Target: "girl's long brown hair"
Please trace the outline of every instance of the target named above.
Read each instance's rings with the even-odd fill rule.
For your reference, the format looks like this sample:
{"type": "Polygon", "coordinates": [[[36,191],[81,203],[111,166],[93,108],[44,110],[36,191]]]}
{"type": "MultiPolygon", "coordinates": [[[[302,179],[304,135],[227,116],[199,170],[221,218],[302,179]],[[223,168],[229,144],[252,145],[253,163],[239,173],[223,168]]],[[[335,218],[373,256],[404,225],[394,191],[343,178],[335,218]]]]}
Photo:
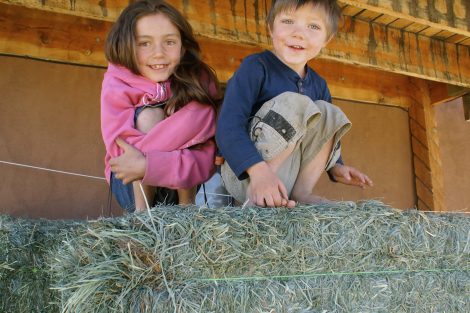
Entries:
{"type": "Polygon", "coordinates": [[[201,103],[210,105],[218,111],[221,101],[218,80],[212,68],[202,61],[200,47],[194,36],[191,26],[179,11],[164,1],[158,0],[137,0],[126,7],[110,30],[105,45],[105,55],[109,62],[126,67],[136,75],[141,75],[138,70],[136,58],[136,36],[135,31],[138,18],[152,14],[161,13],[168,17],[173,24],[178,28],[182,41],[183,54],[180,61],[171,77],[171,84],[172,96],[168,101],[165,107],[165,111],[169,116],[170,112],[175,112],[191,101],[195,100],[201,103]]]}

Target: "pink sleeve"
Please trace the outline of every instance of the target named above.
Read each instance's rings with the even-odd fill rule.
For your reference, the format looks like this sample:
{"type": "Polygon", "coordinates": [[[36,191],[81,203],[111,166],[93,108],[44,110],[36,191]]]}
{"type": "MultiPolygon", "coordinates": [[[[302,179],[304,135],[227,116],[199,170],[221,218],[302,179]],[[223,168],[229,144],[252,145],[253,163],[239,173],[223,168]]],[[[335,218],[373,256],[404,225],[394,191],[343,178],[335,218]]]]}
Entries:
{"type": "Polygon", "coordinates": [[[133,91],[128,87],[111,80],[103,84],[101,112],[101,123],[103,139],[105,143],[107,154],[105,161],[106,165],[107,177],[109,177],[109,158],[120,156],[122,152],[115,142],[118,137],[132,145],[147,156],[147,166],[143,182],[148,185],[175,188],[183,188],[192,187],[209,179],[214,172],[215,144],[212,139],[215,134],[215,110],[209,106],[194,101],[189,103],[177,112],[157,124],[146,135],[134,128],[134,121],[135,107],[131,104],[136,102],[133,91]],[[201,149],[190,149],[191,146],[203,144],[201,149]]]}
{"type": "Polygon", "coordinates": [[[146,173],[143,179],[143,184],[154,186],[160,186],[170,188],[191,188],[208,180],[215,172],[214,158],[215,154],[215,141],[209,140],[200,149],[185,149],[166,152],[155,150],[147,153],[147,164],[146,173]]]}
{"type": "Polygon", "coordinates": [[[134,144],[143,139],[146,135],[134,128],[134,120],[135,108],[131,94],[127,92],[126,87],[117,85],[117,82],[110,81],[105,79],[103,85],[101,96],[101,128],[103,140],[109,157],[116,157],[121,154],[121,150],[114,141],[119,137],[131,144],[134,144]]]}

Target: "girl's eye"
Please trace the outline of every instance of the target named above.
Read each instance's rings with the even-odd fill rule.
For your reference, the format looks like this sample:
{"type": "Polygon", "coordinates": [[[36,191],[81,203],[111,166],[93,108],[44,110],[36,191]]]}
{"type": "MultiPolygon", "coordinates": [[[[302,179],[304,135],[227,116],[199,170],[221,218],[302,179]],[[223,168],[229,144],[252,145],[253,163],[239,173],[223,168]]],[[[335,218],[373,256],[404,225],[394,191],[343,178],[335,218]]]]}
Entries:
{"type": "Polygon", "coordinates": [[[286,24],[293,24],[293,20],[291,19],[283,19],[282,18],[281,23],[286,24]]]}
{"type": "Polygon", "coordinates": [[[174,40],[167,40],[166,43],[168,46],[171,46],[176,44],[176,41],[174,40]]]}
{"type": "Polygon", "coordinates": [[[146,47],[150,46],[150,42],[146,41],[142,41],[144,42],[138,42],[138,44],[136,44],[140,47],[146,47]]]}

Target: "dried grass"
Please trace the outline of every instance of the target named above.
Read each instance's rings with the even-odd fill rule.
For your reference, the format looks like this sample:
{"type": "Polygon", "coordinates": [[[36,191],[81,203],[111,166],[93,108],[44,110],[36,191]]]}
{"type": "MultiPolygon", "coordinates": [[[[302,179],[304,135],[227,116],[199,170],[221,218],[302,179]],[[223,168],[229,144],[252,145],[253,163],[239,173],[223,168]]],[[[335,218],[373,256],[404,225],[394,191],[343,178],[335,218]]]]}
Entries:
{"type": "Polygon", "coordinates": [[[293,209],[225,208],[211,209],[203,207],[157,207],[148,214],[91,222],[78,236],[70,237],[55,254],[51,266],[56,280],[55,287],[60,293],[63,312],[332,312],[470,312],[470,218],[462,214],[427,214],[413,211],[401,212],[374,200],[355,204],[350,202],[327,205],[300,207],[293,209]]]}

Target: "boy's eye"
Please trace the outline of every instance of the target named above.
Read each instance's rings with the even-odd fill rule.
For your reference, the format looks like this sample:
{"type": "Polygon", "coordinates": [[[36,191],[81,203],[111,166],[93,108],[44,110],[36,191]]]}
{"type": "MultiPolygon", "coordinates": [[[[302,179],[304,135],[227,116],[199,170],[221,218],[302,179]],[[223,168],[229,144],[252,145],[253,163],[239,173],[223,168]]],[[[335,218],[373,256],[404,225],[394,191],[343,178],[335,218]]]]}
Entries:
{"type": "Polygon", "coordinates": [[[320,30],[321,28],[319,25],[315,24],[311,24],[310,23],[309,28],[315,30],[320,30]]]}

